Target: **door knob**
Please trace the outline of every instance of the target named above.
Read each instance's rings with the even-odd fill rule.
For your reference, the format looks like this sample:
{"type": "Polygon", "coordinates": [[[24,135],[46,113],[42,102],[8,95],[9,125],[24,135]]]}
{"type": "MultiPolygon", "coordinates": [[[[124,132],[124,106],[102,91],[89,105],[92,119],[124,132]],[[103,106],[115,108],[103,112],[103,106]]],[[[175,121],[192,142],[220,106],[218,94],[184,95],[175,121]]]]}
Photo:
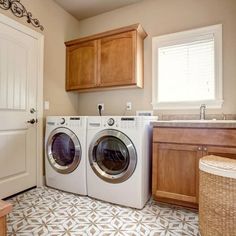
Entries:
{"type": "Polygon", "coordinates": [[[26,122],[32,124],[37,123],[37,119],[30,119],[32,120],[29,120],[26,122]]]}

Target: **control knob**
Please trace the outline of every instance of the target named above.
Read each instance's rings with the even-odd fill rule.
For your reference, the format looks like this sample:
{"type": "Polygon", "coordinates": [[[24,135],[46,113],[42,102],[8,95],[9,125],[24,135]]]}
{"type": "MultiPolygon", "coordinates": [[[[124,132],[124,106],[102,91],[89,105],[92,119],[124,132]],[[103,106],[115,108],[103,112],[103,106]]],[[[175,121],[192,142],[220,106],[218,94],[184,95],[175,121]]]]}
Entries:
{"type": "Polygon", "coordinates": [[[115,122],[113,118],[109,118],[107,122],[108,125],[110,126],[114,125],[115,122]]]}
{"type": "Polygon", "coordinates": [[[65,118],[61,118],[61,122],[60,123],[61,125],[65,124],[65,118]]]}

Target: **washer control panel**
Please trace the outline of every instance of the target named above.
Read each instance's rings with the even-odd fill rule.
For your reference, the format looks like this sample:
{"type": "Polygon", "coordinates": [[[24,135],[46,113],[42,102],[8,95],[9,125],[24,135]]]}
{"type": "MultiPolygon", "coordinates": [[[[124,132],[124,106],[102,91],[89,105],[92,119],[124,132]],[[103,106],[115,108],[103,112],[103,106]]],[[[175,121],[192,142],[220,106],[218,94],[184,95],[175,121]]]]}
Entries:
{"type": "Polygon", "coordinates": [[[102,126],[108,128],[126,128],[124,129],[136,128],[137,126],[137,121],[136,117],[125,116],[123,117],[113,116],[115,117],[102,117],[102,126]]]}

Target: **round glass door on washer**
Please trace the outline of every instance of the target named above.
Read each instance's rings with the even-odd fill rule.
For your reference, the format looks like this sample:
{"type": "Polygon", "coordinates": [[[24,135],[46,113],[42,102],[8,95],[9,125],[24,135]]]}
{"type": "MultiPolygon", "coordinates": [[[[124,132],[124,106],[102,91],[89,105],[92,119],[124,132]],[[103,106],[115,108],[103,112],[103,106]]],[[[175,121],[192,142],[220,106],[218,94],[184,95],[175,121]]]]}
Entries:
{"type": "Polygon", "coordinates": [[[119,183],[123,182],[129,178],[133,173],[135,169],[137,162],[137,157],[136,150],[133,144],[129,138],[123,133],[117,130],[112,130],[107,129],[100,132],[94,137],[90,145],[89,150],[89,161],[92,168],[96,175],[100,178],[107,182],[112,183],[119,183]]]}
{"type": "Polygon", "coordinates": [[[56,128],[56,129],[52,131],[48,139],[46,147],[46,151],[48,160],[50,164],[53,168],[55,170],[59,173],[66,174],[73,172],[76,169],[80,162],[81,158],[81,146],[79,141],[77,137],[70,129],[64,128],[56,128]]]}

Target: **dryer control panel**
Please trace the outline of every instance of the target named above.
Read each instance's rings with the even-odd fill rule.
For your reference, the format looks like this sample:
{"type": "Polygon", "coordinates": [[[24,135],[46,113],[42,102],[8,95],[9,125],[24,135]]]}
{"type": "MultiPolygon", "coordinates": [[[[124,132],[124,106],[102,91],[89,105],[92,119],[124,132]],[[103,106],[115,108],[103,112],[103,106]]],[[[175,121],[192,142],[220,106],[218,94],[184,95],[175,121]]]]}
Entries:
{"type": "MultiPolygon", "coordinates": [[[[52,117],[47,117],[47,125],[53,126],[72,127],[80,127],[84,124],[81,124],[83,123],[80,117],[74,116],[70,117],[66,116],[63,117],[59,116],[55,117],[56,116],[52,117]]],[[[84,123],[85,126],[85,121],[84,123]]]]}

